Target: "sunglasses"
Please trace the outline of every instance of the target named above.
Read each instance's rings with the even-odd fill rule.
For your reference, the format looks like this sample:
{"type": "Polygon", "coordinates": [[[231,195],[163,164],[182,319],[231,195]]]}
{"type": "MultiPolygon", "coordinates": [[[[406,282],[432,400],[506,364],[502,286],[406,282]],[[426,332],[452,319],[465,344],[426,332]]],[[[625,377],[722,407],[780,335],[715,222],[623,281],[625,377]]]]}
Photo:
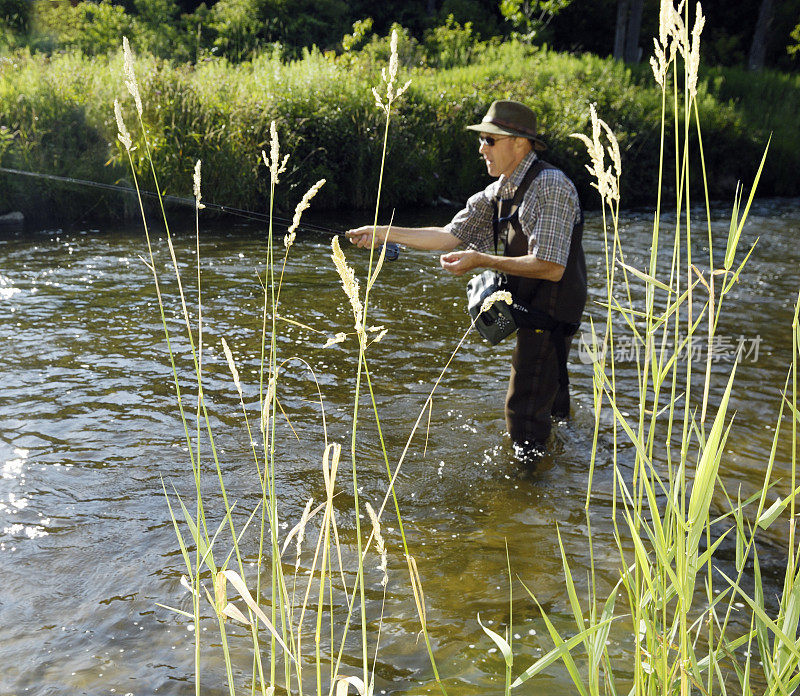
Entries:
{"type": "Polygon", "coordinates": [[[485,145],[489,147],[493,147],[500,140],[508,139],[510,136],[497,137],[489,136],[479,136],[479,142],[480,146],[485,145]]]}

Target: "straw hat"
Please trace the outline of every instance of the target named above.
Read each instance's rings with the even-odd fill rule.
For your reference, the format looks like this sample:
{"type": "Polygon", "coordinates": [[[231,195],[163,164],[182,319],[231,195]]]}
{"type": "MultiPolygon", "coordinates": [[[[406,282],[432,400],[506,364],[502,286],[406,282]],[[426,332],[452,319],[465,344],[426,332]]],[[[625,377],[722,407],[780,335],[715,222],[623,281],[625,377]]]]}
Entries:
{"type": "Polygon", "coordinates": [[[527,106],[519,102],[511,100],[499,100],[493,102],[489,108],[481,123],[467,126],[467,129],[497,135],[507,135],[527,138],[532,141],[536,150],[541,151],[546,150],[547,146],[538,136],[536,114],[527,106]]]}

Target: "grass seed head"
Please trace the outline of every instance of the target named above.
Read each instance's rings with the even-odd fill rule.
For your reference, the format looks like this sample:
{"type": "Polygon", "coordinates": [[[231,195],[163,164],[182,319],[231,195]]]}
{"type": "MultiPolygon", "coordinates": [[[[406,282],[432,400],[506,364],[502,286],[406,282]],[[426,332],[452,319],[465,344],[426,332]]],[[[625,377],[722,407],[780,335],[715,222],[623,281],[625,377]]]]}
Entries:
{"type": "Polygon", "coordinates": [[[298,526],[296,545],[296,555],[295,572],[299,571],[302,544],[305,538],[305,531],[308,520],[310,516],[310,511],[313,504],[313,497],[307,501],[298,526]]]}
{"type": "Polygon", "coordinates": [[[267,392],[263,404],[261,414],[261,432],[266,434],[269,421],[269,416],[273,399],[275,395],[275,387],[276,379],[274,376],[269,378],[267,392]]]}
{"type": "Polygon", "coordinates": [[[622,165],[621,164],[621,155],[618,141],[613,131],[607,123],[601,119],[598,119],[609,143],[607,150],[613,166],[613,174],[610,166],[607,172],[607,179],[608,195],[612,200],[619,201],[619,183],[621,176],[622,165]]]}
{"type": "Polygon", "coordinates": [[[656,39],[654,39],[654,56],[651,56],[650,60],[650,64],[653,71],[655,82],[663,89],[665,89],[666,74],[669,65],[666,59],[665,51],[656,39]]]}
{"type": "Polygon", "coordinates": [[[377,343],[381,341],[385,336],[388,332],[388,329],[384,329],[378,333],[372,340],[372,343],[377,343]]]}
{"type": "Polygon", "coordinates": [[[481,308],[481,312],[484,312],[490,309],[495,302],[502,301],[509,305],[513,305],[513,301],[511,293],[507,291],[500,290],[493,293],[487,297],[482,304],[481,308]]]}
{"type": "Polygon", "coordinates": [[[659,12],[659,34],[658,39],[654,39],[655,48],[654,55],[650,60],[656,82],[664,89],[666,85],[666,77],[669,66],[675,59],[678,49],[683,52],[684,42],[684,23],[681,15],[685,0],[681,0],[676,10],[673,4],[673,0],[661,0],[659,12]]]}
{"type": "Polygon", "coordinates": [[[372,93],[375,100],[376,105],[380,110],[387,111],[387,106],[383,102],[381,97],[376,87],[372,86],[372,93]]]}
{"type": "Polygon", "coordinates": [[[374,537],[376,541],[376,547],[380,557],[380,564],[377,568],[382,571],[382,578],[381,585],[385,587],[388,582],[387,565],[387,554],[384,540],[381,533],[381,525],[375,512],[369,502],[366,502],[366,508],[372,524],[374,537]]]}
{"type": "Polygon", "coordinates": [[[705,18],[702,13],[702,8],[699,1],[696,6],[696,14],[695,23],[692,32],[691,42],[687,64],[687,85],[691,97],[696,97],[697,93],[697,84],[699,69],[700,53],[700,36],[704,27],[705,22],[705,18]]]}
{"type": "Polygon", "coordinates": [[[396,30],[393,30],[390,41],[389,77],[389,82],[393,83],[396,78],[399,64],[398,55],[398,34],[396,30]]]}
{"type": "Polygon", "coordinates": [[[234,383],[241,399],[243,395],[238,371],[236,367],[232,353],[227,343],[223,337],[221,340],[224,353],[233,377],[234,383]]]}
{"type": "Polygon", "coordinates": [[[262,149],[262,157],[265,164],[270,171],[271,179],[274,186],[279,183],[279,175],[285,171],[289,156],[287,153],[281,161],[280,156],[279,143],[276,124],[274,120],[270,123],[270,154],[269,159],[266,154],[262,149]]]}
{"type": "Polygon", "coordinates": [[[587,147],[591,162],[586,168],[595,178],[597,182],[592,184],[599,192],[603,201],[610,205],[612,201],[619,201],[619,185],[618,180],[621,173],[621,160],[619,146],[615,136],[609,126],[603,120],[598,118],[595,105],[590,104],[590,115],[592,126],[592,139],[582,134],[574,133],[570,136],[581,140],[587,147]],[[611,166],[606,170],[605,163],[605,149],[601,142],[601,135],[604,131],[610,143],[608,150],[611,160],[611,166]]]}
{"type": "Polygon", "coordinates": [[[658,41],[661,46],[666,46],[669,37],[672,18],[673,7],[672,0],[660,0],[659,17],[659,36],[658,41]]]}
{"type": "Polygon", "coordinates": [[[363,309],[359,294],[359,285],[354,273],[353,269],[348,266],[344,255],[339,244],[338,237],[334,236],[332,242],[332,258],[337,271],[340,277],[344,291],[350,301],[354,316],[356,330],[361,337],[362,332],[362,319],[363,309]]]}
{"type": "Polygon", "coordinates": [[[296,229],[298,228],[302,214],[310,205],[311,200],[326,182],[326,179],[320,179],[306,192],[296,208],[291,226],[289,227],[288,232],[284,239],[284,243],[287,249],[292,245],[296,236],[296,229]]]}
{"type": "Polygon", "coordinates": [[[686,62],[688,59],[690,49],[688,36],[684,20],[682,14],[684,4],[684,0],[681,0],[677,8],[673,12],[672,16],[673,20],[672,35],[674,47],[683,57],[686,62]]]}
{"type": "Polygon", "coordinates": [[[347,338],[347,333],[340,332],[333,337],[329,337],[326,342],[323,346],[323,348],[326,348],[336,344],[341,343],[347,338]]]}
{"type": "Polygon", "coordinates": [[[114,103],[114,110],[118,128],[118,138],[129,153],[132,146],[132,138],[124,122],[121,109],[119,102],[115,98],[114,103]]]}
{"type": "Polygon", "coordinates": [[[386,101],[384,102],[377,88],[372,86],[372,93],[377,107],[389,115],[391,104],[403,94],[408,88],[412,80],[407,81],[402,87],[396,90],[394,86],[397,76],[399,66],[398,47],[398,33],[393,29],[390,41],[390,53],[388,71],[384,66],[381,70],[382,79],[386,86],[386,101]]]}
{"type": "Polygon", "coordinates": [[[141,99],[133,65],[134,61],[133,55],[127,37],[123,37],[123,50],[125,83],[127,88],[135,101],[137,112],[141,118],[143,111],[141,99]]]}
{"type": "Polygon", "coordinates": [[[193,177],[193,189],[196,202],[198,208],[202,207],[200,203],[201,199],[201,160],[197,160],[194,170],[193,177]]]}

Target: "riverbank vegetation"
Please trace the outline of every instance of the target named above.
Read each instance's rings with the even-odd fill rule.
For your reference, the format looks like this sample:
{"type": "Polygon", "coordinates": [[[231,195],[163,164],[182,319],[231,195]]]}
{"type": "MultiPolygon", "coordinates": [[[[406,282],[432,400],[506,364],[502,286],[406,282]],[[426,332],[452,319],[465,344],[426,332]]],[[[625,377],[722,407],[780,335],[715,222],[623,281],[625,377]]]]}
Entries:
{"type": "MultiPolygon", "coordinates": [[[[214,202],[257,210],[268,184],[259,171],[258,154],[268,140],[269,122],[276,121],[294,148],[294,164],[281,182],[281,193],[304,190],[322,177],[331,183],[320,194],[320,208],[368,208],[373,204],[377,154],[381,146],[380,125],[365,85],[374,81],[386,42],[376,40],[369,50],[336,56],[310,51],[290,62],[266,53],[239,64],[212,57],[197,64],[175,64],[150,56],[141,56],[143,82],[154,97],[143,113],[164,192],[182,196],[191,193],[191,160],[203,159],[214,202]]],[[[548,158],[576,180],[584,201],[591,202],[590,180],[570,132],[586,131],[588,106],[593,102],[618,134],[624,166],[621,187],[628,206],[652,201],[660,132],[660,92],[646,83],[643,73],[607,58],[561,54],[513,42],[485,48],[469,64],[440,69],[412,68],[400,71],[413,84],[398,111],[388,145],[393,165],[386,173],[384,203],[386,207],[427,205],[442,198],[460,202],[488,182],[465,125],[479,121],[491,99],[514,97],[530,104],[539,112],[540,128],[549,145],[548,158]]],[[[108,107],[122,92],[119,55],[90,58],[79,53],[44,55],[25,51],[0,57],[0,166],[109,183],[129,182],[108,107]]],[[[757,80],[738,68],[716,68],[698,86],[698,106],[705,123],[706,162],[713,198],[727,197],[737,181],[752,179],[762,148],[773,133],[773,157],[764,174],[760,194],[791,196],[800,193],[798,179],[784,175],[800,166],[795,142],[800,101],[800,76],[763,72],[757,80]]],[[[90,215],[121,215],[124,200],[121,196],[3,174],[0,207],[63,220],[90,215]]],[[[139,147],[133,159],[145,188],[153,188],[139,147]]]]}
{"type": "MultiPolygon", "coordinates": [[[[69,34],[70,22],[54,15],[52,31],[16,35],[0,55],[0,166],[107,183],[131,183],[107,108],[120,95],[118,40],[121,30],[134,29],[147,49],[141,56],[143,82],[153,98],[143,115],[164,192],[182,197],[191,194],[191,160],[203,159],[215,203],[257,210],[268,183],[258,168],[258,153],[268,140],[268,124],[275,120],[293,146],[295,164],[282,178],[280,194],[305,190],[320,177],[331,182],[319,195],[319,208],[364,209],[372,207],[381,128],[364,84],[374,83],[388,55],[388,36],[377,33],[371,20],[356,21],[331,49],[288,47],[273,40],[244,45],[232,35],[190,55],[179,47],[194,35],[189,28],[165,21],[148,3],[136,3],[150,12],[125,12],[120,5],[81,3],[77,6],[95,15],[75,20],[75,33],[69,34]],[[62,38],[48,44],[41,36],[62,38]]],[[[593,102],[618,135],[624,165],[621,189],[629,207],[653,201],[660,129],[660,93],[650,82],[646,67],[588,53],[560,52],[528,40],[518,31],[486,37],[489,20],[477,27],[449,16],[420,35],[396,25],[400,74],[413,83],[397,112],[388,145],[393,164],[386,173],[383,207],[427,205],[445,199],[459,203],[488,182],[473,141],[463,127],[479,120],[492,99],[513,97],[529,103],[540,115],[540,128],[551,149],[547,157],[575,180],[584,201],[591,206],[591,183],[570,133],[586,130],[588,107],[593,102]]],[[[751,180],[765,142],[772,134],[772,156],[761,182],[760,195],[794,196],[800,193],[800,183],[784,174],[798,167],[796,112],[800,111],[800,75],[764,70],[756,78],[742,67],[720,65],[706,72],[698,87],[697,104],[705,123],[706,159],[712,198],[726,197],[737,181],[751,180]]],[[[0,173],[0,212],[17,208],[32,217],[63,221],[123,215],[132,205],[123,195],[0,173]]],[[[134,164],[145,188],[153,188],[140,148],[134,152],[134,164]]],[[[56,5],[34,5],[41,25],[56,5]]],[[[210,16],[228,6],[220,2],[208,11],[205,26],[212,26],[210,16]]]]}

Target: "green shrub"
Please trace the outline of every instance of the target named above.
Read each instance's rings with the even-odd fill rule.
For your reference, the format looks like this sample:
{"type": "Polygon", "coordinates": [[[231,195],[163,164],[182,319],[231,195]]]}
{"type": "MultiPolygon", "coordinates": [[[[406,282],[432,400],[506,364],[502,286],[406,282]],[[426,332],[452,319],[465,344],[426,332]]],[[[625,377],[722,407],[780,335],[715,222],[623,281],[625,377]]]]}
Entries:
{"type": "Polygon", "coordinates": [[[32,27],[34,34],[34,45],[40,48],[50,49],[71,47],[89,56],[106,54],[117,49],[123,35],[132,34],[133,22],[122,6],[113,4],[108,0],[97,2],[82,1],[73,7],[67,0],[35,0],[33,7],[32,27]]]}
{"type": "Polygon", "coordinates": [[[14,45],[14,40],[16,36],[27,34],[29,28],[31,3],[27,0],[0,0],[0,46],[4,45],[14,45]]]}
{"type": "MultiPolygon", "coordinates": [[[[181,50],[180,43],[179,8],[175,0],[134,0],[134,5],[136,12],[135,22],[136,28],[134,34],[139,40],[140,44],[156,55],[173,59],[183,59],[187,57],[185,50],[181,50]]],[[[118,47],[120,40],[117,36],[117,43],[113,46],[115,51],[118,47]]]]}
{"type": "Polygon", "coordinates": [[[261,9],[259,0],[219,0],[210,10],[208,20],[208,26],[214,35],[213,44],[216,52],[235,60],[242,60],[251,56],[259,47],[263,47],[266,41],[262,28],[261,9]]]}
{"type": "Polygon", "coordinates": [[[464,65],[471,62],[475,56],[480,54],[484,46],[473,32],[472,22],[466,22],[463,26],[456,21],[451,13],[446,19],[444,25],[437,26],[426,34],[424,43],[427,54],[428,65],[438,68],[449,68],[459,65],[464,65]]]}
{"type": "MultiPolygon", "coordinates": [[[[0,162],[4,166],[108,183],[116,183],[122,170],[107,165],[115,137],[111,106],[120,86],[109,74],[109,65],[106,59],[93,60],[78,54],[63,54],[52,60],[42,55],[20,52],[0,60],[0,124],[11,137],[0,150],[0,162]]],[[[41,180],[5,177],[0,190],[0,208],[22,209],[31,218],[68,221],[83,217],[90,211],[97,216],[107,216],[121,205],[120,196],[100,194],[94,189],[79,189],[41,180]]]]}
{"type": "MultiPolygon", "coordinates": [[[[194,160],[202,158],[209,201],[261,210],[265,188],[260,152],[268,147],[269,121],[276,120],[283,139],[293,144],[293,165],[279,184],[292,200],[323,176],[328,182],[315,201],[318,208],[365,209],[373,204],[382,134],[369,85],[376,84],[388,53],[388,40],[374,36],[363,49],[338,56],[311,49],[295,60],[283,60],[273,51],[240,63],[207,56],[194,65],[175,65],[144,55],[139,58],[140,78],[150,98],[144,112],[163,189],[176,196],[190,193],[194,160]]],[[[383,201],[386,207],[425,205],[440,197],[460,201],[489,182],[473,136],[465,132],[465,126],[479,121],[492,99],[515,98],[530,104],[538,113],[542,135],[550,147],[545,158],[564,169],[576,183],[585,206],[596,201],[585,167],[586,157],[572,133],[586,131],[588,106],[592,102],[618,135],[623,157],[622,193],[629,206],[650,202],[656,189],[662,95],[642,68],[637,71],[608,59],[554,53],[513,42],[486,45],[479,59],[445,70],[426,68],[423,48],[406,34],[400,41],[401,84],[411,77],[412,85],[399,107],[389,143],[392,166],[386,171],[383,201]]],[[[100,181],[117,181],[121,162],[112,110],[113,99],[125,94],[121,81],[111,78],[121,58],[90,58],[74,52],[46,57],[22,52],[6,58],[0,67],[0,124],[15,136],[0,152],[0,160],[33,169],[100,181]]],[[[795,115],[800,108],[800,79],[766,72],[758,82],[742,71],[718,68],[699,85],[698,108],[704,122],[703,141],[712,197],[730,199],[737,181],[751,180],[770,131],[774,132],[769,161],[761,180],[761,195],[797,195],[800,184],[782,173],[795,169],[798,155],[793,147],[795,115]]],[[[66,188],[48,189],[45,207],[38,199],[42,188],[16,187],[2,193],[33,213],[57,208],[60,200],[77,215],[98,198],[94,191],[78,195],[66,188]]],[[[133,153],[146,187],[153,187],[139,151],[133,153]]],[[[667,193],[675,180],[668,155],[664,187],[667,193]]],[[[698,180],[692,193],[698,201],[703,189],[698,180]]],[[[694,128],[689,130],[690,145],[696,153],[694,128]]],[[[669,122],[666,143],[673,142],[669,122]]],[[[105,203],[94,212],[108,213],[105,203]]]]}

